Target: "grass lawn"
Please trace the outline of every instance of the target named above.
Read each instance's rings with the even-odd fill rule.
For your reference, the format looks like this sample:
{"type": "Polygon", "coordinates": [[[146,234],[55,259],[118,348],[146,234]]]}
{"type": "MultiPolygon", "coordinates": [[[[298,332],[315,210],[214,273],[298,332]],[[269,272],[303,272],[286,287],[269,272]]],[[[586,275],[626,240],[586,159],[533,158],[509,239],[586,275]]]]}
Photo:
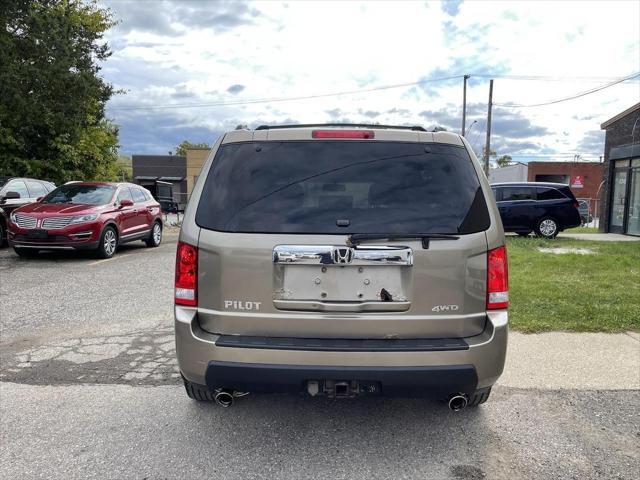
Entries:
{"type": "Polygon", "coordinates": [[[551,240],[535,238],[507,237],[510,285],[510,326],[518,331],[531,332],[556,330],[617,332],[622,331],[640,331],[640,242],[597,242],[558,238],[551,240]],[[590,249],[594,254],[584,255],[574,253],[558,254],[541,252],[537,249],[550,247],[590,249]]]}
{"type": "Polygon", "coordinates": [[[599,229],[595,227],[576,227],[568,229],[567,229],[562,232],[571,233],[599,233],[599,229]]]}

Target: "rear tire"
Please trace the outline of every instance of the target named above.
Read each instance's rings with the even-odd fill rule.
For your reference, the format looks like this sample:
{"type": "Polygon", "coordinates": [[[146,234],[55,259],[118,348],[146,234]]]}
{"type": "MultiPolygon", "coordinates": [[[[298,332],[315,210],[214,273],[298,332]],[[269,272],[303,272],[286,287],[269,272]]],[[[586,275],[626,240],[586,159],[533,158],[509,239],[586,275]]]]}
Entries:
{"type": "Polygon", "coordinates": [[[147,247],[152,248],[158,247],[161,243],[162,239],[162,227],[160,222],[156,221],[153,226],[148,238],[144,240],[147,247]]]}
{"type": "Polygon", "coordinates": [[[30,248],[26,248],[14,247],[14,250],[17,255],[23,258],[33,258],[38,256],[39,250],[30,248]]]}
{"type": "Polygon", "coordinates": [[[556,220],[550,217],[544,217],[538,221],[535,229],[537,237],[543,237],[549,239],[554,239],[559,232],[559,228],[556,220]]]}
{"type": "Polygon", "coordinates": [[[471,396],[469,398],[467,406],[470,407],[476,407],[486,402],[490,395],[491,391],[491,387],[486,389],[478,390],[471,396]]]}
{"type": "Polygon", "coordinates": [[[196,401],[213,402],[214,400],[212,392],[204,386],[190,382],[183,377],[184,386],[188,397],[196,401]]]}
{"type": "Polygon", "coordinates": [[[117,249],[118,243],[118,236],[115,228],[111,226],[106,226],[101,234],[98,247],[96,251],[96,256],[103,259],[107,259],[113,257],[117,249]]]}

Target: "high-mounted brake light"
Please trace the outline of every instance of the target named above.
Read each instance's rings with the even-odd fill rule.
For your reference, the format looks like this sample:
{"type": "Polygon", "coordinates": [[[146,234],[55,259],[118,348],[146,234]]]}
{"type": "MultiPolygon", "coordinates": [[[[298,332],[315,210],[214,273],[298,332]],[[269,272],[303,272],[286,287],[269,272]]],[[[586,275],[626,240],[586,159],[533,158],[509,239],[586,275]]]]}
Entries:
{"type": "Polygon", "coordinates": [[[502,246],[488,252],[487,269],[487,301],[486,305],[487,309],[505,309],[509,307],[508,280],[508,264],[506,247],[502,246]]]}
{"type": "Polygon", "coordinates": [[[368,130],[346,130],[343,129],[339,130],[312,130],[312,138],[325,139],[339,138],[344,139],[373,139],[375,135],[374,131],[368,130]]]}
{"type": "Polygon", "coordinates": [[[178,305],[193,306],[197,306],[197,275],[198,251],[196,247],[182,242],[178,242],[176,258],[175,277],[175,303],[178,305]]]}

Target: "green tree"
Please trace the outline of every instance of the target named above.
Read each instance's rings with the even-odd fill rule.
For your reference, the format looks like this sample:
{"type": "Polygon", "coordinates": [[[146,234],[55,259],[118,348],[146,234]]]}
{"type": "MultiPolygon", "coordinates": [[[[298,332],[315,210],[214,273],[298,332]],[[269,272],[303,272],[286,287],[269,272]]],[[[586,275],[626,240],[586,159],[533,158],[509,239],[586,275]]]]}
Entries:
{"type": "Polygon", "coordinates": [[[194,148],[202,148],[204,149],[212,147],[209,144],[205,143],[193,143],[187,140],[183,140],[176,148],[175,155],[185,156],[187,149],[194,148]]]}
{"type": "Polygon", "coordinates": [[[114,24],[110,10],[99,7],[94,1],[80,0],[1,0],[0,5],[0,135],[0,175],[25,175],[49,179],[59,183],[69,180],[111,180],[117,177],[117,127],[105,118],[105,104],[114,93],[113,87],[99,76],[100,66],[111,54],[107,44],[102,40],[104,32],[114,24]]]}
{"type": "Polygon", "coordinates": [[[511,162],[512,161],[512,157],[508,155],[502,155],[496,159],[496,163],[497,167],[503,167],[508,166],[511,162]]]}

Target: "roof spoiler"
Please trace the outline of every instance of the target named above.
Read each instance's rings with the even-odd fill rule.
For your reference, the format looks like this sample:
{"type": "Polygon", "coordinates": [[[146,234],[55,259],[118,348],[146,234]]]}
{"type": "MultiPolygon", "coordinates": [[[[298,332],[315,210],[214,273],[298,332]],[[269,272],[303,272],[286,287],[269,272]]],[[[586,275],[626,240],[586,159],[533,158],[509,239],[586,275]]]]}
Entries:
{"type": "Polygon", "coordinates": [[[339,123],[324,123],[322,124],[305,124],[283,125],[264,125],[258,126],[255,130],[287,129],[292,128],[301,128],[324,127],[353,127],[377,129],[395,129],[428,132],[423,126],[395,126],[389,125],[367,124],[339,123]]]}

